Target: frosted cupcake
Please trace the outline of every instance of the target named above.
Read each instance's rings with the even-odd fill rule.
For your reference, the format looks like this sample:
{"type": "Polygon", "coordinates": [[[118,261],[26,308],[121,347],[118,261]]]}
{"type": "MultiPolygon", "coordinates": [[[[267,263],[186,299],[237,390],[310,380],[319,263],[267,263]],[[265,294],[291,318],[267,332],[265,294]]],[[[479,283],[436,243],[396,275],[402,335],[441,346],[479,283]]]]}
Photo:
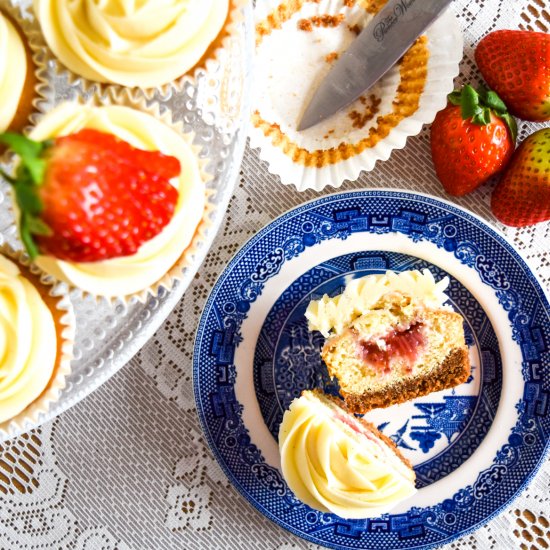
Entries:
{"type": "Polygon", "coordinates": [[[230,9],[230,0],[143,0],[139,2],[124,2],[120,0],[105,0],[101,2],[89,2],[85,0],[34,0],[34,8],[49,47],[62,63],[73,72],[89,80],[143,88],[157,87],[172,81],[191,71],[211,49],[227,22],[230,9]]]}
{"type": "Polygon", "coordinates": [[[185,264],[196,232],[205,212],[205,182],[198,159],[190,143],[191,137],[180,134],[163,122],[144,112],[125,106],[93,106],[66,102],[46,115],[30,134],[30,138],[46,149],[37,153],[46,163],[40,174],[42,183],[36,188],[42,209],[33,210],[34,206],[14,186],[21,239],[40,268],[57,279],[92,295],[110,298],[138,295],[143,301],[149,293],[155,294],[160,284],[169,289],[185,264]]]}
{"type": "Polygon", "coordinates": [[[294,399],[285,413],[279,431],[279,444],[282,473],[289,487],[302,502],[319,511],[330,512],[347,519],[359,519],[377,517],[390,511],[398,504],[416,494],[415,473],[410,462],[400,453],[395,443],[363,418],[358,418],[349,412],[339,399],[324,394],[319,390],[305,390],[299,398],[294,399]]]}
{"type": "Polygon", "coordinates": [[[69,372],[74,332],[74,319],[70,302],[66,296],[58,297],[52,295],[51,288],[42,284],[38,274],[33,273],[21,256],[4,249],[11,257],[0,255],[0,306],[2,313],[0,317],[0,430],[9,433],[20,431],[37,422],[39,414],[47,411],[50,404],[57,399],[69,372]]]}
{"type": "Polygon", "coordinates": [[[36,78],[34,72],[35,68],[27,41],[17,23],[6,13],[0,11],[0,132],[7,131],[20,131],[25,127],[33,107],[32,102],[35,92],[36,78]]]}

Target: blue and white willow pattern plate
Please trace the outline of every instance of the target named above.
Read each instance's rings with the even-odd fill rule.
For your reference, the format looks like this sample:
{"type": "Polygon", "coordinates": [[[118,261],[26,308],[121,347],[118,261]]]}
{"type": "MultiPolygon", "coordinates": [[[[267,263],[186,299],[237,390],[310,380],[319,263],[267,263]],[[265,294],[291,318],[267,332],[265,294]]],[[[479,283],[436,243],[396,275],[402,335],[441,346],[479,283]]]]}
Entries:
{"type": "Polygon", "coordinates": [[[214,287],[201,318],[194,350],[194,387],[198,411],[208,442],[225,472],[237,489],[261,512],[282,527],[309,541],[334,548],[393,549],[434,547],[454,539],[484,523],[506,506],[534,475],[548,448],[550,433],[550,305],[541,286],[512,246],[479,218],[451,204],[419,194],[378,190],[331,195],[303,205],[276,219],[249,241],[227,266],[214,287]],[[332,514],[316,512],[296,499],[281,476],[277,436],[284,409],[305,388],[322,387],[328,392],[338,392],[318,355],[324,339],[317,333],[309,333],[303,314],[311,298],[339,293],[349,279],[391,269],[396,271],[429,268],[438,280],[447,275],[451,281],[447,292],[452,306],[464,316],[473,374],[464,385],[401,405],[369,413],[368,418],[393,439],[416,468],[418,493],[390,513],[375,519],[345,520],[332,514]]]}

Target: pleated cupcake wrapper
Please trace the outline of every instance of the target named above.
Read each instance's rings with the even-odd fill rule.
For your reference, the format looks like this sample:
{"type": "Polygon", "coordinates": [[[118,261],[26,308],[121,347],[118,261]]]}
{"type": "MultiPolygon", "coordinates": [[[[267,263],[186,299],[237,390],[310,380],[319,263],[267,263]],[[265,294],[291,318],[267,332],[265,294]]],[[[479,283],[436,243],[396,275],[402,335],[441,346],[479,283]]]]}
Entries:
{"type": "MultiPolygon", "coordinates": [[[[66,282],[60,280],[48,273],[42,272],[41,279],[42,283],[54,286],[55,290],[60,293],[70,293],[72,297],[82,299],[105,300],[111,304],[115,302],[126,304],[133,300],[145,303],[149,297],[157,297],[162,288],[169,292],[176,282],[182,280],[185,269],[192,265],[195,256],[203,246],[207,246],[206,240],[208,228],[212,225],[211,217],[216,207],[212,200],[214,193],[206,188],[206,184],[212,179],[212,175],[206,171],[210,159],[201,155],[201,148],[193,144],[195,134],[191,132],[184,133],[183,123],[174,123],[170,112],[166,110],[161,114],[158,103],[148,105],[145,98],[134,90],[107,88],[101,95],[95,94],[87,101],[81,98],[74,99],[78,103],[96,106],[107,106],[111,105],[126,106],[151,115],[177,132],[179,136],[183,138],[191,148],[198,162],[201,178],[205,186],[205,205],[203,215],[188,246],[182,253],[180,257],[164,276],[152,285],[136,293],[126,295],[106,296],[90,293],[66,282]]],[[[45,104],[41,105],[41,110],[47,112],[59,104],[64,102],[62,98],[56,96],[52,89],[49,95],[52,99],[45,104]]],[[[4,231],[8,234],[17,233],[15,212],[13,218],[15,226],[4,231]]],[[[18,247],[22,249],[22,244],[18,243],[18,247]]]]}
{"type": "MultiPolygon", "coordinates": [[[[43,68],[40,54],[33,46],[33,38],[36,32],[36,22],[19,6],[13,6],[10,2],[0,0],[0,11],[8,15],[17,25],[27,41],[31,51],[34,64],[34,72],[37,82],[35,86],[35,94],[32,102],[33,110],[26,125],[25,130],[27,130],[36,123],[36,119],[38,115],[40,103],[45,100],[48,88],[48,80],[47,75],[43,68]]],[[[7,159],[7,154],[5,151],[0,157],[0,161],[7,159]]],[[[32,71],[32,66],[28,68],[32,71]]]]}
{"type": "MultiPolygon", "coordinates": [[[[404,118],[373,146],[358,152],[358,145],[378,123],[378,117],[390,114],[400,80],[399,66],[395,67],[364,95],[368,98],[373,93],[380,101],[380,108],[362,128],[354,128],[349,115],[350,111],[364,109],[359,102],[317,126],[300,133],[296,131],[298,121],[311,95],[329,69],[330,48],[339,53],[350,45],[341,43],[344,38],[351,44],[354,25],[363,28],[372,17],[364,7],[374,3],[359,2],[347,7],[343,0],[267,0],[257,3],[254,14],[256,29],[256,85],[252,109],[252,123],[249,128],[250,146],[259,150],[259,157],[266,162],[270,172],[280,177],[282,183],[295,185],[300,192],[309,189],[320,191],[328,185],[338,188],[345,180],[355,181],[362,171],[372,171],[377,161],[387,161],[393,150],[403,148],[408,137],[419,133],[424,124],[432,122],[437,112],[446,106],[446,95],[453,90],[453,79],[458,74],[463,52],[463,42],[460,27],[451,11],[447,11],[425,32],[429,54],[425,84],[416,111],[404,118]],[[305,26],[315,17],[344,15],[344,20],[335,28],[327,29],[319,40],[317,26],[312,23],[312,33],[298,29],[300,19],[305,26]],[[293,65],[288,71],[272,69],[277,63],[285,60],[299,59],[300,70],[293,65]],[[301,48],[299,58],[291,50],[297,43],[301,48]],[[294,105],[287,109],[285,101],[294,105]]],[[[413,69],[412,73],[411,87],[421,86],[424,82],[413,69]]]]}
{"type": "Polygon", "coordinates": [[[16,250],[4,243],[0,248],[0,253],[16,263],[20,268],[24,277],[28,278],[28,271],[34,277],[31,281],[37,289],[52,311],[52,305],[59,315],[55,320],[56,328],[56,333],[62,340],[60,355],[57,359],[55,369],[48,384],[39,397],[13,418],[0,424],[0,438],[4,439],[26,431],[38,425],[53,403],[57,401],[66,385],[67,378],[71,372],[71,361],[73,357],[73,350],[76,323],[72,305],[67,292],[63,292],[53,284],[41,283],[44,274],[38,267],[30,262],[27,255],[21,251],[16,250]]]}
{"type": "Polygon", "coordinates": [[[200,88],[205,98],[204,104],[214,106],[218,103],[221,84],[217,76],[225,60],[225,53],[231,41],[236,36],[236,30],[244,21],[242,10],[249,0],[230,0],[230,10],[227,21],[221,31],[222,38],[220,47],[214,49],[209,57],[200,61],[190,74],[185,74],[173,81],[157,87],[145,88],[136,87],[128,88],[118,84],[102,83],[87,79],[75,73],[63,65],[50,49],[40,29],[40,25],[31,7],[27,9],[26,14],[30,21],[29,43],[36,54],[41,71],[46,81],[57,83],[57,89],[66,89],[72,95],[76,94],[87,98],[97,95],[101,96],[107,93],[119,94],[124,90],[129,89],[137,97],[141,95],[149,100],[155,99],[161,101],[168,99],[175,93],[183,92],[187,85],[200,88]]]}

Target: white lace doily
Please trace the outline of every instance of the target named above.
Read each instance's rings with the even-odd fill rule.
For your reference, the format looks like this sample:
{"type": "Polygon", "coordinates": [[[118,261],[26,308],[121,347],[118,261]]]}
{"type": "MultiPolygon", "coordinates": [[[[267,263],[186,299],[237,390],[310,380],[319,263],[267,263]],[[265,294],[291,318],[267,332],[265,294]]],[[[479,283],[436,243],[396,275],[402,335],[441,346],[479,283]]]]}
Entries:
{"type": "MultiPolygon", "coordinates": [[[[210,289],[230,257],[265,224],[284,211],[319,194],[313,192],[301,193],[280,184],[253,152],[247,151],[237,189],[228,209],[226,220],[205,262],[185,296],[154,337],[135,358],[103,387],[60,417],[32,433],[0,446],[0,549],[188,549],[270,549],[315,548],[277,527],[251,507],[228,482],[205,444],[195,411],[191,375],[191,358],[196,324],[210,289]]],[[[550,548],[550,462],[548,458],[531,484],[505,512],[473,534],[445,547],[449,549],[533,549],[550,548]]],[[[502,28],[520,28],[550,32],[548,0],[456,0],[454,6],[464,30],[466,49],[457,83],[480,80],[473,61],[473,47],[486,32],[502,28]]],[[[428,127],[419,135],[409,140],[406,149],[393,152],[391,159],[342,189],[395,186],[446,197],[435,177],[430,158],[428,127]]],[[[521,252],[550,292],[550,222],[522,229],[500,227],[521,252]]],[[[489,206],[491,185],[487,186],[456,202],[494,223],[489,206]]],[[[531,123],[520,123],[520,139],[537,128],[531,123]]]]}

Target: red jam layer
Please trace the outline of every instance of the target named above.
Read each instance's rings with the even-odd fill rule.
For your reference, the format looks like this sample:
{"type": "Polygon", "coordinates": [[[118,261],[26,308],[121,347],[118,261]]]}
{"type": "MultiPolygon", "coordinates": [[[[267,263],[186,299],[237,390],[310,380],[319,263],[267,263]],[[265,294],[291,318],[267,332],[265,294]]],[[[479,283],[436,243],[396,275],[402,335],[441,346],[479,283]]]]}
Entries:
{"type": "Polygon", "coordinates": [[[407,371],[411,372],[413,367],[419,356],[425,344],[425,339],[421,331],[422,323],[415,323],[407,329],[403,331],[399,331],[393,330],[383,338],[386,345],[385,349],[381,349],[376,342],[371,342],[359,341],[358,346],[358,351],[359,355],[364,362],[373,367],[382,374],[390,374],[392,361],[396,359],[405,360],[407,371]]]}
{"type": "Polygon", "coordinates": [[[357,423],[352,420],[346,415],[343,413],[338,412],[334,412],[333,414],[334,418],[335,418],[352,429],[355,432],[360,434],[364,433],[362,431],[357,424],[357,423]]]}
{"type": "Polygon", "coordinates": [[[334,418],[346,425],[350,428],[356,433],[365,437],[369,440],[376,442],[380,447],[380,445],[376,440],[373,434],[356,421],[355,421],[350,418],[344,413],[334,411],[333,414],[334,418]]]}

